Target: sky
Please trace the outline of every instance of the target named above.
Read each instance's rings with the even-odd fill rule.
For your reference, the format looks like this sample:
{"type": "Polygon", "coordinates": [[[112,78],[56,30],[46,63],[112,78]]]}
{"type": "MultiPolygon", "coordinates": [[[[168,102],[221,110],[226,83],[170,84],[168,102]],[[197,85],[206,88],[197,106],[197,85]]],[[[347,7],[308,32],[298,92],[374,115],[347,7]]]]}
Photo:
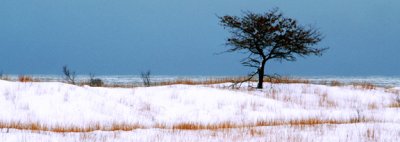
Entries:
{"type": "Polygon", "coordinates": [[[400,1],[396,0],[323,0],[303,0],[299,1],[287,0],[140,0],[0,0],[0,72],[7,74],[61,74],[63,64],[80,74],[115,75],[129,75],[138,74],[143,71],[150,70],[153,74],[164,75],[245,75],[254,69],[240,65],[240,60],[247,55],[239,53],[232,53],[216,54],[229,49],[224,44],[229,34],[219,23],[218,16],[229,15],[241,16],[243,11],[262,13],[276,7],[286,16],[296,19],[303,25],[311,25],[318,28],[324,36],[323,40],[318,46],[331,48],[323,56],[300,58],[295,62],[284,62],[274,61],[267,63],[266,74],[317,76],[333,75],[338,76],[400,76],[400,41],[399,37],[400,29],[400,1]]]}

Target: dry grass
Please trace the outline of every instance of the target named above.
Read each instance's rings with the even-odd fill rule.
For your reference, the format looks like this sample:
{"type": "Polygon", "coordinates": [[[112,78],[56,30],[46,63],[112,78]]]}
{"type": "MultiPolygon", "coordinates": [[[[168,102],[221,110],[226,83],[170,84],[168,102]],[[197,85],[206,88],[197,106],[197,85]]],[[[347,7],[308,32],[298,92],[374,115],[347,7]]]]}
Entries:
{"type": "Polygon", "coordinates": [[[136,86],[133,84],[105,84],[101,87],[117,88],[132,88],[136,86]]]}
{"type": "Polygon", "coordinates": [[[247,134],[253,137],[257,137],[264,136],[265,135],[264,131],[255,129],[251,129],[247,131],[247,134]]]}
{"type": "Polygon", "coordinates": [[[329,85],[332,86],[343,86],[343,83],[342,83],[338,81],[335,80],[331,81],[329,85]]]}
{"type": "MultiPolygon", "coordinates": [[[[232,83],[241,82],[249,78],[246,76],[238,76],[236,77],[213,78],[209,78],[204,80],[194,80],[189,78],[185,78],[173,80],[158,82],[153,82],[150,86],[159,86],[176,85],[180,84],[189,85],[210,85],[226,83],[232,83]]],[[[332,86],[343,86],[346,84],[339,81],[334,80],[330,81],[326,81],[312,82],[310,80],[298,78],[288,77],[265,77],[263,81],[267,83],[278,84],[295,84],[293,83],[302,84],[316,84],[332,86]]],[[[4,76],[0,79],[9,81],[30,82],[42,82],[46,80],[35,79],[29,76],[22,75],[18,77],[18,80],[14,80],[8,76],[4,76]]],[[[130,88],[139,87],[143,85],[133,83],[131,84],[118,84],[106,83],[99,87],[122,88],[130,88]]],[[[351,84],[354,88],[361,89],[372,90],[378,88],[371,83],[365,82],[356,82],[351,84]]],[[[88,82],[80,82],[76,84],[80,86],[88,85],[88,82]]],[[[256,83],[257,79],[253,78],[246,82],[251,82],[256,83]]]]}
{"type": "Polygon", "coordinates": [[[11,122],[3,123],[5,122],[0,122],[0,129],[3,128],[16,129],[21,130],[42,131],[48,131],[61,133],[72,132],[91,132],[100,130],[101,131],[131,131],[137,129],[144,128],[144,126],[137,124],[117,123],[113,123],[112,125],[108,126],[104,126],[98,123],[91,124],[87,126],[82,127],[80,126],[66,126],[62,125],[48,126],[38,122],[22,123],[24,122],[11,122]]]}
{"type": "Polygon", "coordinates": [[[13,78],[9,76],[5,75],[4,74],[1,78],[0,76],[0,80],[11,81],[26,82],[42,82],[43,80],[33,78],[33,77],[25,75],[21,75],[17,77],[19,78],[13,78]]]}
{"type": "Polygon", "coordinates": [[[186,122],[170,125],[159,123],[152,126],[146,126],[136,123],[131,124],[125,123],[114,123],[110,125],[103,125],[99,123],[94,123],[84,126],[68,126],[62,125],[48,126],[39,122],[32,122],[28,123],[22,122],[0,122],[0,129],[16,129],[20,130],[43,131],[47,131],[60,133],[75,132],[82,132],[105,131],[130,131],[138,129],[147,129],[156,128],[160,129],[181,130],[217,130],[221,129],[242,128],[250,128],[264,126],[273,126],[288,125],[292,126],[305,125],[335,124],[347,124],[354,123],[367,122],[367,120],[360,118],[354,118],[347,120],[324,120],[316,118],[309,118],[305,119],[281,120],[259,120],[253,123],[245,123],[245,124],[228,121],[215,124],[205,124],[193,122],[186,122]]]}
{"type": "Polygon", "coordinates": [[[372,103],[368,104],[368,109],[378,109],[378,107],[376,103],[372,103]]]}
{"type": "Polygon", "coordinates": [[[390,104],[389,107],[396,108],[400,108],[400,94],[397,94],[396,99],[396,101],[390,104]]]}
{"type": "Polygon", "coordinates": [[[400,102],[399,101],[394,103],[393,103],[388,106],[388,107],[395,108],[400,108],[400,102]]]}
{"type": "MultiPolygon", "coordinates": [[[[245,76],[237,76],[239,77],[234,77],[214,78],[210,78],[203,80],[194,80],[189,78],[185,78],[173,80],[158,82],[154,82],[153,81],[152,86],[158,86],[175,85],[179,84],[190,85],[209,85],[227,83],[231,83],[240,82],[249,78],[245,76]]],[[[271,78],[266,77],[265,79],[264,77],[264,82],[274,83],[278,84],[287,83],[287,84],[292,83],[299,83],[307,84],[311,83],[307,80],[303,79],[299,79],[287,77],[283,77],[271,78]]],[[[104,84],[104,85],[100,87],[123,88],[129,88],[142,86],[139,84],[104,84]]],[[[24,82],[41,82],[45,80],[33,79],[32,77],[28,76],[20,76],[17,81],[24,82]]],[[[87,85],[88,85],[88,82],[80,82],[76,84],[80,86],[87,85]]],[[[14,81],[11,78],[5,76],[3,79],[4,80],[14,81]]],[[[257,79],[251,79],[247,81],[250,82],[257,82],[257,79]]]]}
{"type": "Polygon", "coordinates": [[[19,82],[34,82],[33,78],[29,76],[21,75],[23,76],[19,76],[18,79],[19,82]]]}
{"type": "MultiPolygon", "coordinates": [[[[139,85],[129,84],[120,84],[110,83],[108,84],[104,83],[104,84],[100,86],[95,86],[97,87],[101,87],[116,88],[133,88],[138,86],[139,85]]],[[[84,81],[85,82],[80,82],[76,84],[79,86],[83,86],[87,85],[90,86],[90,82],[84,81]]]]}
{"type": "MultiPolygon", "coordinates": [[[[317,141],[332,140],[333,136],[335,141],[396,141],[398,138],[398,129],[382,128],[387,125],[362,123],[363,124],[337,125],[307,125],[267,127],[257,127],[230,129],[208,130],[169,130],[151,129],[128,132],[123,132],[115,131],[117,132],[85,133],[60,133],[56,134],[49,132],[29,132],[32,133],[40,134],[43,136],[50,137],[53,139],[40,138],[41,141],[94,141],[98,142],[115,141],[292,141],[290,142],[317,141]],[[56,137],[61,138],[63,139],[56,139],[56,137]],[[74,136],[74,140],[70,138],[74,136]]],[[[19,135],[25,138],[19,141],[33,141],[26,138],[28,132],[26,132],[19,135]]]]}
{"type": "Polygon", "coordinates": [[[310,81],[305,79],[292,78],[288,77],[277,77],[271,78],[267,77],[262,81],[271,83],[276,84],[291,84],[295,83],[306,84],[310,84],[310,81]]]}
{"type": "MultiPolygon", "coordinates": [[[[156,83],[155,82],[154,86],[158,86],[173,85],[179,84],[192,85],[209,85],[225,83],[233,83],[242,81],[247,79],[247,77],[228,77],[226,78],[210,78],[203,81],[197,81],[189,79],[181,79],[156,83]]],[[[271,78],[269,77],[265,77],[263,81],[268,83],[277,84],[316,84],[332,86],[342,86],[346,85],[346,84],[336,80],[328,81],[311,82],[310,80],[297,78],[285,77],[275,77],[271,78]]],[[[368,82],[356,82],[349,84],[351,85],[355,88],[359,89],[372,90],[377,88],[378,87],[373,84],[368,82]]],[[[247,82],[257,82],[257,80],[255,79],[251,79],[247,82]]]]}
{"type": "MultiPolygon", "coordinates": [[[[178,84],[193,85],[209,85],[227,83],[233,83],[242,82],[246,80],[248,80],[245,82],[257,82],[258,80],[254,78],[253,78],[249,80],[248,77],[244,76],[240,77],[235,77],[215,78],[209,78],[205,80],[201,81],[198,81],[187,78],[185,79],[179,79],[170,81],[166,81],[153,84],[156,86],[174,85],[178,84]]],[[[312,83],[310,81],[305,79],[301,79],[286,77],[272,77],[274,78],[269,77],[265,77],[263,81],[268,83],[279,84],[288,84],[299,83],[304,84],[308,84],[312,83]]]]}
{"type": "Polygon", "coordinates": [[[204,80],[200,80],[198,81],[187,78],[183,79],[179,79],[170,81],[166,81],[160,82],[153,84],[156,86],[174,85],[178,84],[193,85],[210,85],[214,84],[231,83],[237,82],[248,79],[246,78],[248,77],[227,77],[223,78],[209,78],[204,80]]]}
{"type": "Polygon", "coordinates": [[[400,90],[396,89],[389,88],[384,90],[386,91],[384,92],[388,93],[397,94],[399,97],[400,95],[400,90]]]}
{"type": "Polygon", "coordinates": [[[290,120],[286,121],[258,121],[256,124],[256,126],[270,126],[289,125],[293,126],[300,125],[311,125],[330,124],[345,124],[356,123],[365,122],[365,120],[361,120],[358,118],[354,118],[347,120],[332,120],[334,119],[324,120],[316,118],[309,118],[307,119],[290,120]]]}
{"type": "Polygon", "coordinates": [[[366,82],[362,82],[360,83],[352,83],[352,84],[354,87],[355,88],[368,90],[372,90],[378,88],[376,86],[371,83],[366,82]]]}
{"type": "Polygon", "coordinates": [[[183,123],[177,124],[172,126],[172,129],[187,130],[193,130],[208,129],[210,130],[221,129],[236,128],[245,127],[247,126],[242,126],[234,123],[232,122],[222,122],[218,124],[209,124],[191,123],[183,123]]]}
{"type": "Polygon", "coordinates": [[[223,129],[238,128],[248,128],[266,126],[276,126],[287,125],[294,126],[311,125],[332,124],[344,124],[357,123],[366,122],[368,121],[362,118],[354,118],[347,120],[334,120],[332,119],[328,120],[324,120],[316,118],[307,118],[309,119],[288,120],[287,121],[283,120],[272,120],[270,121],[260,120],[254,123],[250,124],[239,124],[231,122],[224,122],[217,124],[209,124],[189,123],[185,123],[177,124],[172,126],[172,129],[185,130],[200,130],[204,129],[211,130],[223,129]]]}
{"type": "Polygon", "coordinates": [[[338,107],[337,103],[334,99],[329,97],[330,96],[327,90],[323,90],[318,88],[313,89],[309,89],[311,85],[306,84],[301,86],[301,96],[305,96],[300,98],[297,94],[299,93],[295,93],[275,88],[272,88],[265,92],[263,96],[275,100],[279,101],[288,102],[292,104],[295,104],[303,106],[309,106],[309,100],[305,99],[306,97],[310,95],[319,97],[318,106],[320,107],[324,107],[333,108],[338,107]],[[296,94],[297,95],[292,95],[292,94],[296,94]]]}
{"type": "Polygon", "coordinates": [[[337,106],[336,102],[333,101],[328,99],[328,92],[326,91],[322,93],[318,96],[320,96],[319,105],[320,106],[324,107],[328,107],[332,108],[337,107],[337,106]]]}

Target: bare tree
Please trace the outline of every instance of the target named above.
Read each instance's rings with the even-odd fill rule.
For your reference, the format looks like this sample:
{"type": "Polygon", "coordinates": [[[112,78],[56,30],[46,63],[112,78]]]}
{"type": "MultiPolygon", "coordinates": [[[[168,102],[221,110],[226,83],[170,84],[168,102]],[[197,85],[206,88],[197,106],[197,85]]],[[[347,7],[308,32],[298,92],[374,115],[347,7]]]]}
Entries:
{"type": "Polygon", "coordinates": [[[67,82],[72,84],[75,85],[76,83],[75,81],[76,75],[74,71],[71,72],[69,68],[65,65],[66,66],[63,66],[64,81],[65,79],[67,82]]]}
{"type": "Polygon", "coordinates": [[[141,72],[141,78],[143,82],[143,84],[145,87],[149,87],[151,84],[150,76],[151,74],[150,70],[149,70],[145,72],[141,72]]]}
{"type": "Polygon", "coordinates": [[[274,59],[281,61],[285,60],[288,61],[295,61],[297,56],[322,55],[322,52],[328,48],[313,47],[322,40],[322,35],[314,28],[310,26],[306,27],[297,24],[297,21],[291,18],[284,17],[276,8],[272,10],[261,14],[249,12],[244,12],[244,16],[240,17],[227,15],[219,18],[220,19],[220,23],[224,28],[228,29],[232,36],[227,39],[226,45],[232,47],[226,51],[229,52],[243,52],[249,55],[241,61],[244,66],[252,67],[257,69],[255,72],[250,74],[252,77],[258,74],[258,83],[257,88],[263,88],[263,79],[265,75],[265,66],[266,62],[274,59]]]}

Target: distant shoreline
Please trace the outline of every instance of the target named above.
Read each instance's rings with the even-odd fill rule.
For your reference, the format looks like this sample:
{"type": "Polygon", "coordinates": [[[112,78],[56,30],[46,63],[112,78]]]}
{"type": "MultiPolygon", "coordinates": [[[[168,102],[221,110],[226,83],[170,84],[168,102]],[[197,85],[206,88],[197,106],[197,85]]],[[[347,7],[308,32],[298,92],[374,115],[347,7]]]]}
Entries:
{"type": "MultiPolygon", "coordinates": [[[[342,84],[346,85],[357,83],[369,83],[376,86],[383,87],[400,87],[400,76],[334,76],[331,75],[327,76],[279,76],[286,79],[295,80],[307,80],[307,82],[314,84],[329,84],[329,82],[338,82],[342,84]]],[[[238,80],[236,79],[246,77],[244,76],[218,76],[196,75],[151,75],[151,81],[154,83],[169,84],[181,82],[184,82],[192,84],[203,84],[200,82],[230,82],[230,80],[238,80]]],[[[141,84],[142,82],[140,75],[97,75],[96,78],[103,80],[105,84],[118,85],[125,85],[137,86],[141,84]]],[[[23,75],[28,77],[37,82],[64,82],[63,75],[23,75]]],[[[0,79],[12,81],[17,81],[22,75],[12,75],[4,74],[0,79]]],[[[90,79],[89,75],[77,75],[76,82],[84,82],[90,79]]]]}

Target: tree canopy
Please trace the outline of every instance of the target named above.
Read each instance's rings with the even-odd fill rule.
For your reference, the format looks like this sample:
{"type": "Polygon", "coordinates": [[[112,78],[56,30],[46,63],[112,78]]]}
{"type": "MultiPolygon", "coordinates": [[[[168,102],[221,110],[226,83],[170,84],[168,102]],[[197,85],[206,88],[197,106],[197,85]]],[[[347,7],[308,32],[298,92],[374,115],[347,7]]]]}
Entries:
{"type": "Polygon", "coordinates": [[[295,19],[284,17],[282,13],[281,14],[277,8],[270,11],[260,14],[249,12],[244,12],[244,16],[241,17],[228,15],[219,17],[221,25],[231,33],[231,36],[227,39],[226,44],[227,46],[232,47],[226,51],[229,52],[241,52],[248,53],[248,57],[242,60],[243,65],[257,68],[256,74],[259,74],[259,83],[257,88],[262,88],[262,82],[264,74],[265,64],[269,60],[274,59],[282,61],[284,60],[289,61],[295,61],[298,56],[304,57],[310,55],[320,55],[328,48],[322,48],[313,46],[322,41],[322,34],[315,28],[311,26],[306,27],[298,24],[298,23],[295,19]]]}

